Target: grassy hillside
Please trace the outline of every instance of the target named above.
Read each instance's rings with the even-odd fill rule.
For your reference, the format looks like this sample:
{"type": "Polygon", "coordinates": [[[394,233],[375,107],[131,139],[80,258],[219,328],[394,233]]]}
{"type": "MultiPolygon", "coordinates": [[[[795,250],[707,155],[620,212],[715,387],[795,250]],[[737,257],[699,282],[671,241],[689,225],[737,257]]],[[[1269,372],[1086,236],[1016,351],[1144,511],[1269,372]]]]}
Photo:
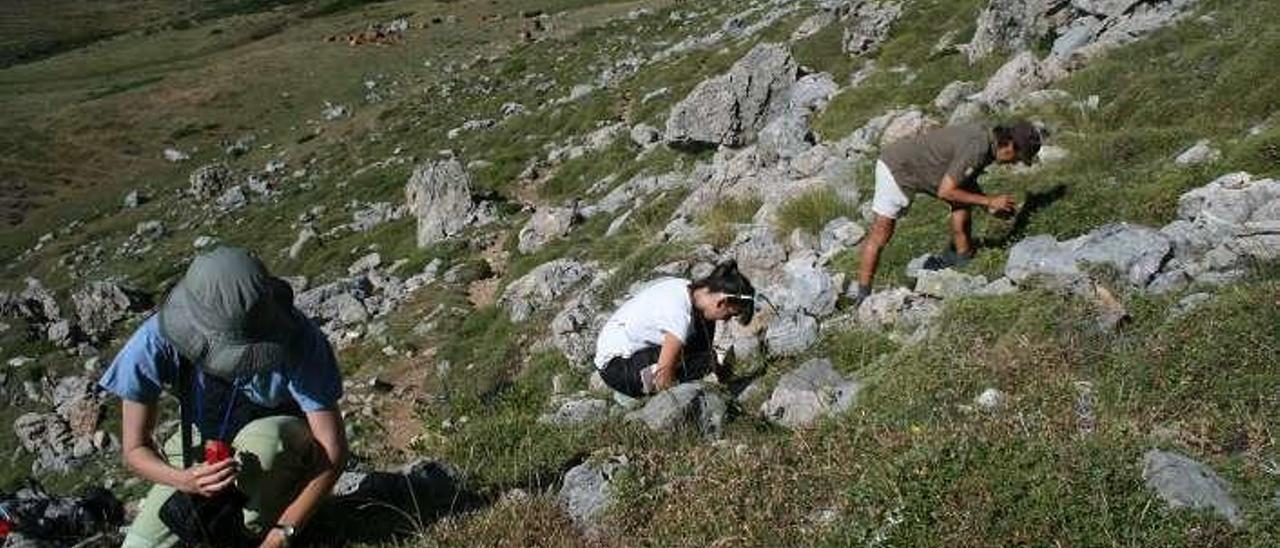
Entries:
{"type": "MultiPolygon", "coordinates": [[[[360,459],[383,463],[422,457],[443,459],[461,470],[467,487],[493,504],[417,528],[409,545],[575,545],[587,543],[554,501],[563,472],[596,452],[625,453],[633,464],[598,544],[619,546],[982,545],[1268,546],[1280,542],[1279,376],[1274,357],[1280,348],[1280,274],[1275,264],[1255,264],[1248,279],[1215,291],[1213,302],[1175,319],[1168,312],[1181,296],[1120,292],[1133,319],[1117,332],[1099,330],[1090,303],[1045,291],[951,301],[923,344],[904,344],[886,334],[857,328],[829,333],[802,357],[756,361],[764,387],[809,357],[824,357],[865,384],[853,411],[809,430],[787,431],[758,416],[759,398],[738,405],[723,440],[709,444],[693,432],[659,434],[617,418],[586,428],[559,428],[538,422],[557,383],[568,393],[588,387],[584,370],[545,346],[551,311],[517,325],[492,303],[471,300],[471,278],[485,278],[499,290],[546,260],[569,256],[616,269],[603,293],[610,300],[663,264],[691,256],[691,245],[655,240],[686,194],[675,190],[646,201],[622,230],[608,237],[609,216],[592,218],[535,254],[509,253],[531,205],[589,199],[637,174],[687,173],[711,152],[639,151],[627,138],[563,163],[536,186],[518,180],[528,163],[609,123],[662,125],[669,108],[705,78],[721,73],[757,42],[785,40],[811,10],[789,14],[757,35],[651,63],[577,100],[554,103],[630,54],[646,57],[686,38],[710,33],[743,6],[733,1],[492,0],[317,2],[120,3],[118,11],[79,1],[0,8],[43,23],[52,12],[86,19],[31,41],[0,28],[0,180],[4,289],[17,289],[28,274],[63,292],[79,285],[64,262],[89,244],[104,246],[103,264],[83,271],[86,280],[117,274],[156,292],[179,275],[201,234],[257,249],[276,272],[323,282],[344,275],[350,262],[373,250],[416,271],[438,257],[446,269],[463,264],[464,281],[429,286],[384,320],[387,330],[342,352],[343,371],[362,382],[379,374],[411,386],[415,398],[381,403],[374,416],[355,420],[360,459]],[[320,231],[351,221],[352,201],[400,203],[412,167],[446,150],[482,165],[471,170],[477,191],[500,204],[502,222],[420,250],[411,218],[327,240],[295,260],[282,253],[297,237],[299,215],[324,205],[313,221],[320,231]],[[1169,511],[1142,481],[1142,454],[1153,448],[1177,449],[1209,465],[1231,483],[1248,522],[1238,529],[1205,512],[1169,511]],[[179,194],[193,168],[216,160],[255,171],[274,158],[303,173],[284,182],[276,199],[222,217],[206,215],[179,194]],[[324,40],[403,17],[411,23],[402,44],[358,46],[324,40]],[[155,218],[170,228],[142,261],[113,254],[139,222],[155,218]],[[521,42],[522,13],[546,12],[552,22],[544,40],[521,42]],[[495,119],[511,101],[531,110],[485,130],[447,134],[470,120],[495,119]],[[987,387],[1009,395],[1003,408],[983,411],[972,402],[987,387]],[[133,188],[152,198],[138,209],[121,209],[119,200],[133,188]],[[257,138],[247,153],[229,158],[223,149],[250,133],[257,138]],[[320,114],[326,102],[348,106],[351,116],[326,122],[320,114]],[[160,156],[168,146],[190,153],[192,160],[172,165],[160,156]],[[53,239],[28,253],[47,232],[53,239]]],[[[1173,219],[1180,194],[1233,170],[1280,177],[1280,28],[1278,3],[1203,0],[1186,21],[1108,54],[1056,85],[1074,99],[1013,112],[1043,122],[1069,157],[1028,171],[993,170],[983,186],[1040,204],[1021,224],[977,215],[975,230],[985,247],[965,272],[1000,277],[1010,245],[1035,233],[1071,238],[1113,220],[1160,226],[1173,219]],[[1176,167],[1171,159],[1201,138],[1223,151],[1221,160],[1196,167],[1176,167]]],[[[976,64],[933,46],[950,30],[960,44],[972,35],[982,0],[910,1],[864,84],[842,91],[813,123],[822,140],[837,141],[889,109],[916,106],[937,117],[931,100],[952,80],[985,81],[1006,59],[1000,54],[976,64]]],[[[878,290],[903,284],[908,260],[946,246],[946,205],[922,198],[882,256],[878,290]]],[[[842,86],[869,61],[841,54],[838,23],[791,46],[805,70],[830,72],[842,86]]],[[[82,362],[15,329],[0,332],[0,357],[40,356],[22,375],[73,372],[82,362]]],[[[860,215],[828,194],[799,194],[779,212],[778,229],[815,231],[833,217],[860,215]]],[[[709,244],[724,246],[760,203],[726,200],[698,218],[709,244]]],[[[22,457],[6,466],[0,489],[16,484],[28,465],[22,457]]],[[[127,476],[110,462],[99,477],[62,477],[67,485],[127,476]]],[[[851,183],[870,197],[872,165],[866,162],[851,183]]],[[[845,252],[834,268],[852,275],[858,258],[845,252]]],[[[16,447],[6,430],[0,454],[16,447]]],[[[0,417],[8,425],[20,409],[7,409],[0,417]]]]}

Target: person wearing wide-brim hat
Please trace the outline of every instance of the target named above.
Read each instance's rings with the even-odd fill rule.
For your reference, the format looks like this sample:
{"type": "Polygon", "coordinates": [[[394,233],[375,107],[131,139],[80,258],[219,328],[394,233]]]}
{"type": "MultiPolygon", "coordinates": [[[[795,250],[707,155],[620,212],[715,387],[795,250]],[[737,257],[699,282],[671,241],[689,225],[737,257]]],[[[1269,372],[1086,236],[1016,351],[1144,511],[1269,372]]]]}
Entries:
{"type": "Polygon", "coordinates": [[[130,529],[123,546],[171,546],[180,542],[168,516],[161,518],[161,508],[174,499],[208,500],[236,491],[248,538],[265,546],[286,546],[334,485],[345,464],[348,449],[338,403],[342,393],[341,377],[332,348],[322,332],[295,307],[289,284],[271,275],[259,260],[242,249],[223,247],[195,259],[180,282],[172,289],[157,314],[144,321],[115,358],[99,385],[122,399],[122,456],[131,471],[155,483],[130,529]],[[189,404],[191,429],[170,439],[161,450],[153,440],[160,394],[166,390],[189,404]],[[197,462],[188,467],[183,465],[219,441],[229,445],[235,456],[216,463],[197,462]]]}

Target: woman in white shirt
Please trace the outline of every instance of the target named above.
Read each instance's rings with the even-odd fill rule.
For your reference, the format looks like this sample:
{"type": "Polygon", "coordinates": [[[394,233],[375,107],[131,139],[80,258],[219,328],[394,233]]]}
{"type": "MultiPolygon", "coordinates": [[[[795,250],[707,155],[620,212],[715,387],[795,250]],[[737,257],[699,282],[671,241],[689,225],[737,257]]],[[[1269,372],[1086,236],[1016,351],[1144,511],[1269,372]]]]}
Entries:
{"type": "Polygon", "coordinates": [[[619,393],[632,397],[650,395],[682,382],[700,379],[717,368],[716,357],[711,343],[714,338],[715,322],[737,316],[741,324],[749,323],[754,312],[755,291],[748,279],[740,273],[734,261],[718,265],[706,278],[693,282],[678,278],[663,279],[655,282],[627,301],[608,319],[597,340],[595,364],[606,384],[619,393]]]}

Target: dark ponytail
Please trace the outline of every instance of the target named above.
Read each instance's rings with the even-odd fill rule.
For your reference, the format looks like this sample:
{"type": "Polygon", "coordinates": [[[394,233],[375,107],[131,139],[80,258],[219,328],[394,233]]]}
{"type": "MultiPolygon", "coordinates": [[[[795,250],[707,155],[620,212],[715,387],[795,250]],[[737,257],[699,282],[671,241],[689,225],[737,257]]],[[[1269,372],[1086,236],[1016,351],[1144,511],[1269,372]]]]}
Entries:
{"type": "Polygon", "coordinates": [[[744,325],[749,323],[754,315],[756,291],[749,280],[739,270],[735,260],[730,260],[716,266],[710,274],[690,284],[690,290],[704,288],[714,293],[723,293],[729,296],[730,302],[742,309],[739,320],[744,325]]]}

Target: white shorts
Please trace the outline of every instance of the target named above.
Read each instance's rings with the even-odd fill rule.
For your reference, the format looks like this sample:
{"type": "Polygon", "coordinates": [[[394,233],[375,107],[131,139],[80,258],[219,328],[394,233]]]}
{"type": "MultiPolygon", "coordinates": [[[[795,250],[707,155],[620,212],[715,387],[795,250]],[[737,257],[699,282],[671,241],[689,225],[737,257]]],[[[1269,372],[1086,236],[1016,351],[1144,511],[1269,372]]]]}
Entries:
{"type": "Polygon", "coordinates": [[[911,201],[898,184],[888,166],[878,159],[875,169],[875,188],[872,203],[872,210],[877,214],[887,218],[896,219],[907,209],[911,201]]]}

